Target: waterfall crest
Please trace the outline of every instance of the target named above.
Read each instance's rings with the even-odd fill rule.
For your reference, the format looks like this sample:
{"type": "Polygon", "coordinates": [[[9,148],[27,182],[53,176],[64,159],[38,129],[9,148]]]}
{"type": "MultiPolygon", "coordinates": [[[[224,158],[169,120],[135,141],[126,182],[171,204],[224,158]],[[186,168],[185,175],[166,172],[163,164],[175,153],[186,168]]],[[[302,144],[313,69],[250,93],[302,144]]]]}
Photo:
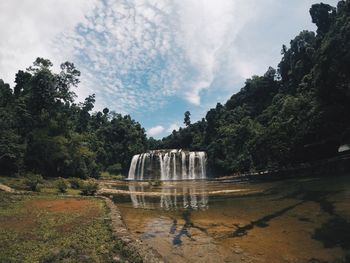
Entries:
{"type": "Polygon", "coordinates": [[[159,179],[163,181],[172,180],[189,180],[206,179],[206,153],[200,151],[194,152],[186,151],[179,149],[174,149],[170,150],[156,150],[145,153],[134,155],[131,162],[128,175],[128,180],[141,180],[159,179]]]}

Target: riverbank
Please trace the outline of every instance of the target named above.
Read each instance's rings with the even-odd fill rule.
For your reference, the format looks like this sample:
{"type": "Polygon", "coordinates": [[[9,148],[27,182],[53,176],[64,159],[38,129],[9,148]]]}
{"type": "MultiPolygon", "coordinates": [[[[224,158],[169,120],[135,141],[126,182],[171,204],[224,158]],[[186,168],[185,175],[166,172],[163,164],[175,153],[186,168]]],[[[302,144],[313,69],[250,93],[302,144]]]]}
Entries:
{"type": "Polygon", "coordinates": [[[300,263],[321,262],[349,262],[349,225],[350,221],[349,194],[350,176],[329,175],[331,176],[297,178],[275,181],[257,181],[240,183],[235,180],[219,181],[210,180],[200,181],[166,181],[156,188],[144,182],[119,182],[109,187],[113,196],[112,200],[118,205],[128,230],[140,240],[156,249],[168,262],[218,262],[249,262],[253,263],[266,262],[296,262],[300,263]]]}
{"type": "MultiPolygon", "coordinates": [[[[162,262],[160,255],[153,249],[131,236],[124,224],[117,206],[109,198],[98,196],[92,197],[80,196],[77,191],[70,190],[67,194],[59,194],[52,188],[44,188],[42,193],[33,192],[16,189],[0,183],[0,262],[53,262],[65,260],[72,262],[147,262],[151,263],[162,262]]],[[[7,178],[1,177],[2,183],[7,181],[13,186],[21,186],[22,178],[7,178]]]]}
{"type": "Polygon", "coordinates": [[[330,158],[309,163],[304,163],[297,165],[293,167],[274,169],[267,169],[262,171],[252,172],[238,173],[231,175],[210,179],[213,180],[240,180],[238,181],[251,180],[253,181],[258,180],[280,180],[297,177],[314,176],[327,176],[331,174],[343,174],[350,173],[350,153],[347,153],[330,158]]]}

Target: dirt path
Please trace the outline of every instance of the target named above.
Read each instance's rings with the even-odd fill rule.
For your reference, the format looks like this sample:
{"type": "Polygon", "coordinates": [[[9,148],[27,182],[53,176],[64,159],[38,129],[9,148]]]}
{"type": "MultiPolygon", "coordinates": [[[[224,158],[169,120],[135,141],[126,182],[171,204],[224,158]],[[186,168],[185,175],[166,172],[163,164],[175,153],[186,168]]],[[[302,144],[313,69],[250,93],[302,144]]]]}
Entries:
{"type": "Polygon", "coordinates": [[[16,189],[15,191],[14,189],[10,187],[0,183],[0,191],[2,191],[10,193],[16,193],[16,189]]]}

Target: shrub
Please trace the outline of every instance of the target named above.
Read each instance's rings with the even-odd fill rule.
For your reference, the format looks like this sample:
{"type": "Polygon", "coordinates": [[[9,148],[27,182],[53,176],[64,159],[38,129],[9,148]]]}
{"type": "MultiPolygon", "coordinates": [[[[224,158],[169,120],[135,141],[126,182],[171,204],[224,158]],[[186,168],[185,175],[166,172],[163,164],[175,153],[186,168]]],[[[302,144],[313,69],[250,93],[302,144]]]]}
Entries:
{"type": "Polygon", "coordinates": [[[77,178],[72,178],[70,179],[69,180],[70,184],[72,189],[80,189],[83,183],[83,181],[81,179],[77,178]]]}
{"type": "Polygon", "coordinates": [[[43,180],[44,181],[42,176],[37,174],[29,173],[31,174],[28,174],[25,180],[25,184],[29,189],[30,190],[36,192],[40,192],[41,188],[41,184],[43,184],[43,180]]]}
{"type": "Polygon", "coordinates": [[[57,185],[58,191],[62,193],[66,193],[67,192],[68,184],[65,179],[61,178],[59,180],[58,178],[57,185]]]}
{"type": "Polygon", "coordinates": [[[117,175],[113,175],[111,174],[107,171],[103,172],[101,172],[100,175],[101,178],[104,179],[117,180],[121,180],[119,181],[125,180],[125,176],[121,175],[122,174],[117,175]]]}
{"type": "Polygon", "coordinates": [[[122,169],[122,167],[120,163],[115,163],[117,164],[112,165],[107,168],[107,171],[111,174],[115,175],[119,175],[121,173],[122,169]]]}
{"type": "Polygon", "coordinates": [[[110,178],[112,176],[109,172],[105,171],[100,173],[100,178],[103,178],[101,179],[106,178],[110,178]]]}
{"type": "Polygon", "coordinates": [[[81,194],[84,195],[88,195],[86,196],[91,195],[91,196],[93,195],[97,192],[98,188],[98,184],[92,181],[87,181],[89,182],[84,182],[84,183],[81,187],[81,194]]]}
{"type": "MultiPolygon", "coordinates": [[[[120,240],[116,240],[115,243],[114,247],[114,251],[115,251],[119,254],[125,259],[128,259],[125,262],[142,263],[143,261],[138,252],[133,249],[124,242],[120,240]]],[[[121,261],[123,262],[125,261],[121,261]]]]}
{"type": "Polygon", "coordinates": [[[158,186],[162,185],[162,181],[158,179],[156,179],[148,181],[149,185],[152,186],[158,186]]]}
{"type": "Polygon", "coordinates": [[[77,249],[73,247],[67,248],[54,248],[47,252],[47,254],[42,257],[39,261],[41,263],[50,263],[69,262],[79,262],[84,263],[93,262],[97,262],[97,258],[95,258],[89,255],[82,250],[81,249],[77,249]]]}

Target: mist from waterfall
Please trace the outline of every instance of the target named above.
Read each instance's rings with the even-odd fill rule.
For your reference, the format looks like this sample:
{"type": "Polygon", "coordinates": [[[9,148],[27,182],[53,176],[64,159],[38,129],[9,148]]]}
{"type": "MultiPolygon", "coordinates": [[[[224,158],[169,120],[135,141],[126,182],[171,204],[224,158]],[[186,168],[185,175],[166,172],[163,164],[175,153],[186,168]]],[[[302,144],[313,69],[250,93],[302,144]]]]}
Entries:
{"type": "Polygon", "coordinates": [[[162,181],[181,180],[193,180],[206,179],[206,159],[207,161],[206,153],[201,151],[194,152],[174,149],[170,150],[156,150],[145,153],[134,155],[131,162],[128,176],[128,180],[149,180],[158,179],[162,181]]]}

